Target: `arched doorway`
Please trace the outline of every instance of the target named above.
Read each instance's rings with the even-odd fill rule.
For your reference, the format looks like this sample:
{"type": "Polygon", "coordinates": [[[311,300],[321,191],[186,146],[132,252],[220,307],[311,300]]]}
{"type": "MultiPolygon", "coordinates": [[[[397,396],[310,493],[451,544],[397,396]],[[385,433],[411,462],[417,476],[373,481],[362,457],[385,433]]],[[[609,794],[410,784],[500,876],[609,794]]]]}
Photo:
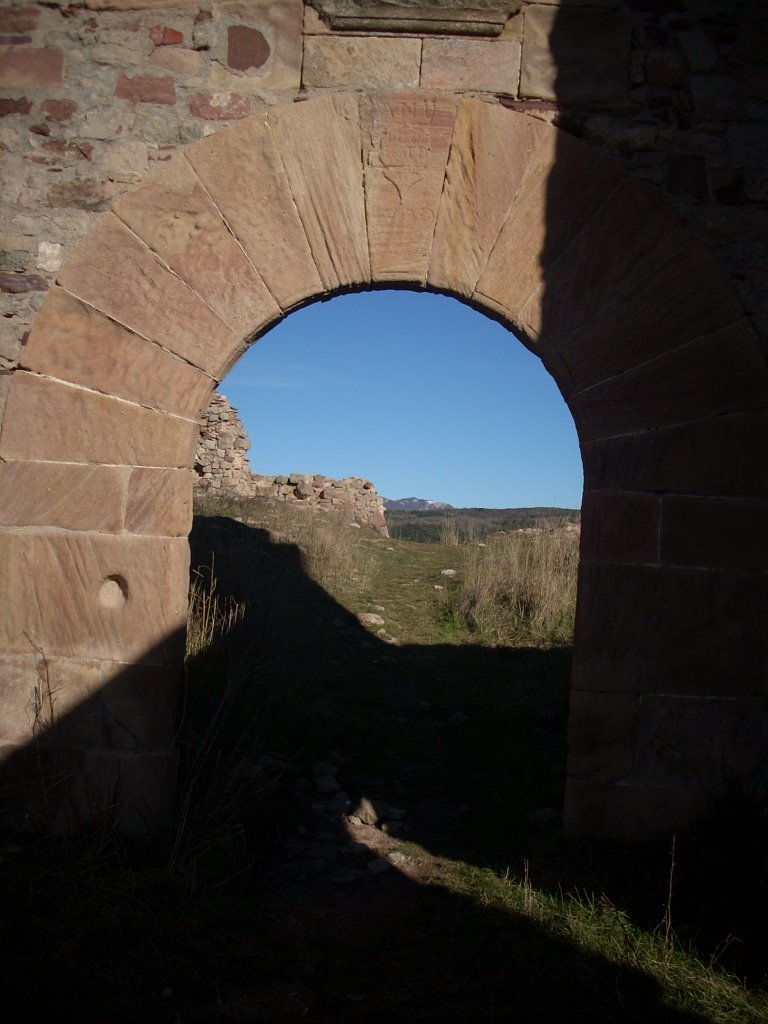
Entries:
{"type": "Polygon", "coordinates": [[[621,836],[683,825],[729,780],[759,786],[767,634],[762,624],[768,555],[763,539],[767,366],[746,317],[711,256],[698,249],[671,214],[596,152],[546,124],[487,102],[413,93],[365,96],[336,94],[275,108],[189,147],[155,178],[124,196],[100,222],[62,271],[35,323],[9,388],[0,439],[5,506],[2,646],[9,711],[4,741],[11,750],[51,727],[43,712],[29,719],[29,693],[56,691],[58,714],[89,698],[97,709],[70,749],[82,774],[126,809],[125,824],[163,814],[172,790],[170,698],[180,654],[186,604],[191,465],[200,414],[214,385],[258,334],[299,304],[346,289],[394,282],[449,292],[508,325],[544,361],[569,405],[579,433],[585,472],[582,561],[572,697],[570,775],[565,818],[571,828],[621,836]]]}

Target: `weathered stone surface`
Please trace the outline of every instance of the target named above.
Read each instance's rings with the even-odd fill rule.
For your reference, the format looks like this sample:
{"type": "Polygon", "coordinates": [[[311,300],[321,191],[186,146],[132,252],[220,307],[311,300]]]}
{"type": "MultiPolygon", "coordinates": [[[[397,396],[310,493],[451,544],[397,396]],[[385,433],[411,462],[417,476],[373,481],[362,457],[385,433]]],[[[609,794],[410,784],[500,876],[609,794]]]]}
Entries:
{"type": "Polygon", "coordinates": [[[126,482],[126,471],[116,467],[74,465],[70,463],[0,461],[0,490],[4,496],[0,509],[0,526],[51,526],[71,530],[92,530],[104,533],[117,533],[123,529],[123,508],[126,482]]]}
{"type": "Polygon", "coordinates": [[[446,0],[442,2],[417,3],[405,1],[395,4],[383,3],[379,0],[313,0],[313,4],[334,29],[396,32],[400,31],[417,33],[434,32],[462,34],[498,35],[509,17],[517,12],[521,5],[520,0],[446,0]]]}
{"type": "Polygon", "coordinates": [[[396,94],[367,97],[362,104],[363,147],[365,168],[365,192],[372,275],[378,281],[412,281],[424,286],[425,282],[456,112],[455,98],[438,94],[396,94]]]}
{"type": "Polygon", "coordinates": [[[757,572],[768,571],[768,537],[765,529],[768,513],[768,503],[764,501],[729,500],[666,495],[661,500],[660,559],[664,564],[757,572]]]}
{"type": "Polygon", "coordinates": [[[338,96],[314,100],[311,105],[303,104],[282,107],[268,113],[268,119],[316,265],[325,289],[332,290],[341,286],[368,282],[370,278],[358,104],[355,96],[338,96]]]}
{"type": "Polygon", "coordinates": [[[3,742],[22,744],[34,739],[47,745],[88,745],[123,750],[164,750],[170,747],[173,735],[179,672],[159,666],[135,666],[106,661],[47,658],[0,655],[0,700],[4,711],[0,725],[0,736],[3,742]]]}
{"type": "Polygon", "coordinates": [[[584,490],[582,502],[581,532],[584,561],[657,564],[659,560],[659,516],[657,495],[627,492],[584,490]]]}
{"type": "Polygon", "coordinates": [[[35,274],[27,274],[3,271],[0,271],[0,291],[11,294],[21,294],[33,291],[46,291],[48,288],[48,282],[43,278],[35,274]]]}
{"type": "Polygon", "coordinates": [[[426,89],[446,89],[460,91],[477,90],[516,95],[520,72],[520,45],[516,42],[500,40],[493,41],[470,39],[425,39],[423,43],[420,86],[426,89]]]}
{"type": "Polygon", "coordinates": [[[230,364],[233,351],[239,351],[240,339],[189,287],[167,269],[153,253],[112,213],[103,217],[70,259],[57,280],[70,292],[146,338],[156,341],[216,377],[230,364]]]}
{"type": "Polygon", "coordinates": [[[599,836],[630,840],[646,839],[655,835],[668,836],[681,830],[701,817],[707,811],[707,799],[703,790],[670,786],[650,786],[642,779],[633,784],[616,785],[612,782],[606,783],[569,778],[566,783],[564,814],[564,826],[567,832],[576,835],[599,836]]]}
{"type": "Polygon", "coordinates": [[[176,103],[176,94],[174,82],[171,78],[154,76],[140,76],[130,77],[122,75],[118,80],[115,95],[119,98],[134,104],[141,103],[153,104],[172,105],[176,103]]]}
{"type": "Polygon", "coordinates": [[[41,12],[40,8],[29,7],[6,7],[0,11],[0,32],[8,33],[25,32],[35,28],[39,20],[41,12]]]}
{"type": "Polygon", "coordinates": [[[263,67],[270,55],[270,48],[264,36],[259,30],[242,25],[228,27],[227,62],[230,67],[242,71],[246,71],[263,67]]]}
{"type": "Polygon", "coordinates": [[[580,567],[576,647],[572,683],[576,690],[617,692],[749,696],[759,697],[763,691],[768,653],[768,632],[756,627],[755,610],[766,607],[768,596],[768,577],[764,574],[727,573],[708,570],[589,563],[580,567]],[[598,623],[610,619],[610,629],[600,629],[598,623]]]}
{"type": "Polygon", "coordinates": [[[0,117],[10,116],[16,114],[28,114],[32,108],[32,101],[24,97],[16,99],[6,98],[0,98],[0,117]]]}
{"type": "Polygon", "coordinates": [[[155,50],[149,59],[150,64],[184,75],[192,76],[198,71],[201,61],[201,55],[197,50],[175,47],[164,47],[155,50]]]}
{"type": "Polygon", "coordinates": [[[58,86],[63,82],[64,60],[63,52],[59,49],[26,47],[17,49],[8,49],[0,52],[0,88],[23,89],[30,87],[58,86]]]}
{"type": "Polygon", "coordinates": [[[209,84],[215,92],[226,88],[224,74],[245,89],[249,85],[260,90],[294,89],[299,87],[302,62],[302,29],[304,5],[301,0],[272,0],[255,4],[247,0],[215,0],[212,7],[213,18],[210,35],[210,54],[214,61],[210,69],[209,84]]]}
{"type": "Polygon", "coordinates": [[[206,374],[160,347],[131,332],[60,288],[53,288],[35,321],[23,352],[22,367],[130,401],[189,418],[196,418],[207,403],[213,380],[206,374]]]}
{"type": "Polygon", "coordinates": [[[525,9],[520,91],[521,96],[580,103],[619,104],[626,102],[629,82],[629,63],[630,24],[628,14],[624,11],[561,8],[536,4],[525,9]]]}
{"type": "Polygon", "coordinates": [[[456,292],[467,297],[473,293],[478,280],[520,187],[542,135],[552,130],[536,120],[506,110],[502,107],[466,99],[459,103],[431,252],[428,279],[433,286],[456,292]]]}
{"type": "Polygon", "coordinates": [[[764,356],[759,349],[750,322],[743,320],[637,367],[618,377],[610,379],[570,396],[569,404],[582,440],[587,441],[742,411],[756,410],[763,406],[768,373],[764,356]]]}
{"type": "Polygon", "coordinates": [[[50,656],[105,659],[160,665],[178,665],[183,648],[190,551],[185,539],[9,531],[0,533],[0,546],[4,571],[0,580],[0,596],[7,611],[0,625],[0,652],[29,654],[30,648],[50,656]]]}
{"type": "Polygon", "coordinates": [[[725,696],[721,699],[693,696],[670,696],[652,693],[642,695],[637,724],[637,771],[639,776],[656,784],[690,785],[705,789],[710,795],[727,790],[733,779],[758,779],[764,768],[765,737],[768,724],[768,710],[764,700],[740,700],[725,696]]]}
{"type": "Polygon", "coordinates": [[[289,184],[265,116],[260,115],[244,121],[226,132],[195,144],[186,151],[186,156],[232,232],[243,248],[281,308],[287,310],[309,296],[319,294],[323,289],[291,192],[289,184]]]}
{"type": "Polygon", "coordinates": [[[383,90],[414,88],[419,85],[421,50],[421,42],[417,39],[317,36],[310,36],[305,39],[302,81],[307,88],[335,88],[339,89],[360,88],[383,90]]]}
{"type": "Polygon", "coordinates": [[[181,44],[184,40],[183,33],[177,30],[167,26],[153,26],[150,30],[149,34],[151,40],[156,47],[165,46],[173,46],[181,44]]]}
{"type": "MultiPolygon", "coordinates": [[[[280,311],[261,278],[229,230],[193,170],[183,156],[178,156],[144,185],[124,196],[114,207],[115,214],[122,220],[241,338],[263,327],[280,316],[280,311]]],[[[229,352],[218,372],[223,375],[243,350],[238,346],[229,352]]]]}
{"type": "Polygon", "coordinates": [[[22,371],[16,371],[8,396],[0,445],[0,459],[34,460],[187,468],[191,463],[197,432],[196,422],[142,408],[136,405],[22,371]]]}
{"type": "Polygon", "coordinates": [[[236,120],[247,116],[251,113],[249,97],[236,93],[208,93],[193,94],[189,100],[190,113],[205,120],[236,120]]]}
{"type": "Polygon", "coordinates": [[[125,528],[128,533],[174,537],[187,537],[192,524],[192,475],[189,470],[138,468],[131,471],[129,479],[125,515],[125,528]]]}
{"type": "Polygon", "coordinates": [[[557,342],[559,352],[577,389],[587,387],[695,339],[712,330],[733,323],[741,318],[742,310],[738,297],[725,280],[721,268],[713,256],[704,250],[687,248],[638,285],[634,292],[622,295],[616,302],[612,296],[609,304],[571,335],[557,342]]]}
{"type": "Polygon", "coordinates": [[[529,298],[536,293],[543,298],[547,269],[578,234],[594,212],[622,180],[618,170],[592,150],[560,131],[550,129],[540,136],[540,141],[514,202],[478,283],[475,298],[514,321],[529,298]]]}
{"type": "Polygon", "coordinates": [[[595,693],[578,690],[573,692],[570,704],[568,735],[568,774],[578,779],[604,782],[621,780],[630,775],[633,765],[635,723],[639,706],[638,694],[595,693]]]}
{"type": "Polygon", "coordinates": [[[95,212],[106,210],[114,194],[114,190],[109,182],[95,179],[75,179],[68,181],[55,183],[48,189],[48,200],[51,207],[73,207],[95,212]]]}
{"type": "Polygon", "coordinates": [[[582,230],[569,245],[561,247],[552,266],[545,269],[540,286],[519,312],[517,321],[527,336],[543,348],[555,347],[600,310],[610,295],[610,301],[620,301],[624,295],[637,294],[647,278],[679,253],[692,247],[689,237],[669,210],[630,181],[621,185],[596,208],[582,230]]]}

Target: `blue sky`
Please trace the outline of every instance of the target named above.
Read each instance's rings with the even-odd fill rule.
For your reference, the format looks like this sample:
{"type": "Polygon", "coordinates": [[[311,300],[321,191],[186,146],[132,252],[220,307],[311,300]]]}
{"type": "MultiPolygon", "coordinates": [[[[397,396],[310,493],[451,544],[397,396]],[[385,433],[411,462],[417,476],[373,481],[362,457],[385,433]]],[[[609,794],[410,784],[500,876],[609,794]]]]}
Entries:
{"type": "Polygon", "coordinates": [[[330,477],[363,476],[373,481],[379,494],[389,498],[416,496],[466,507],[580,506],[583,481],[581,463],[573,420],[553,381],[538,360],[501,326],[454,299],[430,293],[390,290],[343,295],[293,312],[247,351],[219,388],[238,409],[251,440],[250,461],[253,472],[272,474],[295,472],[320,473],[330,477]]]}

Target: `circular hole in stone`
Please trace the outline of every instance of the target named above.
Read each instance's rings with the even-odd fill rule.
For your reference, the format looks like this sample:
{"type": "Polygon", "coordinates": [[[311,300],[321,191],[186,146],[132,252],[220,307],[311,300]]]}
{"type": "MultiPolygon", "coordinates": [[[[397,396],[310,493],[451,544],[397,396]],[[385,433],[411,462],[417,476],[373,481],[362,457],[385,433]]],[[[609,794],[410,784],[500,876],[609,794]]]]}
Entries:
{"type": "Polygon", "coordinates": [[[118,609],[124,606],[128,598],[128,590],[127,583],[124,578],[118,575],[113,575],[105,579],[99,590],[99,600],[102,606],[111,609],[118,609]]]}

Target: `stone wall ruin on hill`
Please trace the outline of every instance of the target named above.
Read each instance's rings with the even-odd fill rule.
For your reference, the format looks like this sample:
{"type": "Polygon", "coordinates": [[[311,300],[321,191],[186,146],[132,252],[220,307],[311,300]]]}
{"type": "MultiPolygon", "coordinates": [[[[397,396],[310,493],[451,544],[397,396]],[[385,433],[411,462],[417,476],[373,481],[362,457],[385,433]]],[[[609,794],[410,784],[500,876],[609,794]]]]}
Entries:
{"type": "Polygon", "coordinates": [[[243,497],[261,497],[330,512],[350,513],[354,522],[370,527],[387,536],[383,499],[377,495],[374,485],[367,479],[352,477],[337,481],[318,474],[261,475],[252,473],[247,454],[250,444],[247,433],[237,411],[223,394],[215,392],[203,417],[195,464],[197,490],[243,497]]]}

